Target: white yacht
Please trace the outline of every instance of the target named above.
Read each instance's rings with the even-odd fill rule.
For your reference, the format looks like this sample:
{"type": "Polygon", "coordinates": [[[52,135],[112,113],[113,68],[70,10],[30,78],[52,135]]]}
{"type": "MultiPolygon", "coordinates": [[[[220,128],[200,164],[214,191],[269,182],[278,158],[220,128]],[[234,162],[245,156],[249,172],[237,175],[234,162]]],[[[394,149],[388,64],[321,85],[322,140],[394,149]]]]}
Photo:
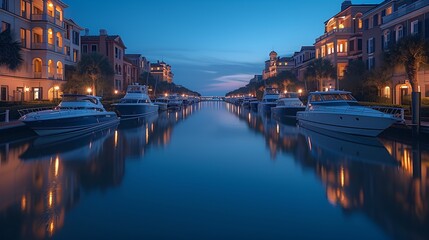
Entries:
{"type": "Polygon", "coordinates": [[[261,101],[258,105],[258,111],[261,112],[267,112],[267,113],[271,111],[271,108],[276,106],[276,101],[277,101],[279,97],[279,93],[278,89],[270,87],[266,87],[264,91],[263,97],[261,101]]]}
{"type": "Polygon", "coordinates": [[[157,99],[156,97],[154,104],[157,105],[158,105],[160,111],[164,111],[168,109],[168,98],[164,97],[158,97],[157,99]]]}
{"type": "Polygon", "coordinates": [[[297,112],[305,110],[305,106],[299,98],[299,93],[292,92],[288,92],[286,93],[280,94],[279,98],[276,102],[277,105],[275,107],[271,108],[272,113],[277,116],[280,117],[295,118],[297,113],[297,112]]]}
{"type": "Polygon", "coordinates": [[[308,128],[313,128],[324,129],[332,131],[365,136],[376,136],[399,120],[390,114],[386,114],[370,108],[359,105],[356,99],[352,96],[350,92],[334,90],[335,91],[321,92],[313,92],[309,94],[307,106],[305,110],[297,113],[297,118],[299,122],[299,125],[308,128]]]}
{"type": "Polygon", "coordinates": [[[87,95],[71,94],[63,94],[61,103],[53,109],[31,112],[31,109],[21,110],[20,113],[25,111],[28,112],[19,119],[40,136],[59,134],[92,131],[100,129],[118,124],[119,120],[115,112],[107,112],[100,101],[100,97],[87,95]]]}
{"type": "Polygon", "coordinates": [[[243,99],[243,103],[242,101],[241,106],[244,108],[250,109],[251,107],[251,102],[255,102],[256,101],[257,103],[257,98],[253,97],[246,97],[243,99]]]}
{"type": "Polygon", "coordinates": [[[158,106],[152,103],[148,95],[148,88],[144,85],[134,84],[128,86],[126,94],[120,101],[119,103],[112,104],[120,117],[123,118],[139,117],[158,112],[158,106]]]}
{"type": "Polygon", "coordinates": [[[167,105],[169,109],[181,108],[183,104],[183,100],[182,99],[179,95],[175,94],[172,94],[168,96],[168,101],[167,105]]]}

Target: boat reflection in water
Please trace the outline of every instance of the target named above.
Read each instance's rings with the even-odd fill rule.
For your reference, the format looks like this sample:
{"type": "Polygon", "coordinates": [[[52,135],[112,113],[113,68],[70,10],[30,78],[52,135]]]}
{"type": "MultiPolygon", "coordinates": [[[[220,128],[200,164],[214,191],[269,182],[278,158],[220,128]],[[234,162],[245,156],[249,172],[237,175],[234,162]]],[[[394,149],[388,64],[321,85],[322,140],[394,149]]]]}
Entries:
{"type": "Polygon", "coordinates": [[[268,116],[265,118],[228,104],[227,110],[247,122],[248,126],[264,136],[272,159],[279,156],[272,153],[279,151],[286,155],[293,154],[293,160],[300,164],[303,169],[314,173],[325,188],[327,201],[335,207],[341,208],[346,215],[363,214],[385,232],[386,236],[398,239],[429,239],[429,144],[425,142],[402,142],[397,139],[393,140],[383,134],[383,138],[364,137],[316,132],[279,121],[275,121],[268,116]]]}
{"type": "Polygon", "coordinates": [[[172,112],[165,112],[159,115],[159,118],[151,116],[121,123],[118,128],[110,128],[82,136],[77,135],[42,137],[0,145],[0,239],[44,239],[52,237],[63,227],[66,215],[81,199],[84,193],[95,191],[104,191],[122,184],[125,172],[125,160],[143,157],[145,149],[150,145],[160,146],[169,142],[174,125],[187,117],[200,107],[196,105],[172,112]]]}

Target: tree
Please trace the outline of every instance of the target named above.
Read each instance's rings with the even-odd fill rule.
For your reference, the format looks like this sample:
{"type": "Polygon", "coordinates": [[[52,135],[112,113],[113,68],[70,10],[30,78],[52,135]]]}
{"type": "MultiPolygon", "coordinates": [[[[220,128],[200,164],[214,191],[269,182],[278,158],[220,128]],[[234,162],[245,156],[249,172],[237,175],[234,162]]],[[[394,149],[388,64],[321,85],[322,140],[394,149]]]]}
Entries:
{"type": "Polygon", "coordinates": [[[107,58],[100,54],[96,53],[92,53],[90,54],[84,54],[81,59],[77,65],[77,69],[78,73],[91,79],[92,85],[92,92],[94,96],[97,95],[98,86],[106,87],[104,86],[109,84],[107,82],[110,76],[113,76],[114,72],[113,68],[110,64],[107,58]]]}
{"type": "Polygon", "coordinates": [[[342,89],[353,92],[355,97],[363,97],[364,93],[363,88],[364,82],[366,82],[367,72],[364,62],[361,60],[353,60],[351,61],[350,61],[346,69],[345,68],[344,76],[342,80],[342,89]]]}
{"type": "Polygon", "coordinates": [[[0,66],[4,65],[5,66],[9,69],[13,71],[17,69],[23,62],[22,54],[21,43],[18,41],[13,40],[10,30],[7,30],[0,33],[0,66]]]}
{"type": "Polygon", "coordinates": [[[336,76],[336,69],[328,59],[325,59],[320,58],[313,60],[309,65],[305,73],[305,78],[308,80],[313,79],[317,81],[319,86],[318,89],[319,91],[323,91],[323,87],[324,79],[329,78],[335,78],[336,76]]]}
{"type": "Polygon", "coordinates": [[[412,107],[411,105],[412,114],[413,134],[418,136],[420,129],[420,116],[421,94],[418,89],[419,84],[417,76],[419,70],[421,65],[428,62],[428,51],[429,47],[428,42],[424,40],[421,36],[416,34],[414,35],[410,35],[403,38],[395,45],[392,46],[385,54],[385,59],[387,63],[391,63],[392,66],[399,64],[404,66],[406,74],[411,85],[412,89],[412,107]]]}

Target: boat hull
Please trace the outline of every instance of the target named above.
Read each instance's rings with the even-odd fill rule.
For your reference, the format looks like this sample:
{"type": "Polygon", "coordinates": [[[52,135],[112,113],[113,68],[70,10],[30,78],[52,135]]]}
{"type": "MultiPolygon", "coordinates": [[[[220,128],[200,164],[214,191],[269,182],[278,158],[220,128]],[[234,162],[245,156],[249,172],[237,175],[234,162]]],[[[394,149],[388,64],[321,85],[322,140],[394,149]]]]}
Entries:
{"type": "Polygon", "coordinates": [[[61,118],[40,119],[34,120],[22,120],[25,124],[40,136],[54,135],[68,133],[77,133],[100,130],[101,129],[118,124],[119,120],[115,113],[111,112],[99,114],[93,115],[89,115],[73,116],[61,118]]]}
{"type": "Polygon", "coordinates": [[[263,112],[267,113],[271,112],[271,108],[276,106],[276,103],[275,102],[269,103],[262,103],[262,102],[258,104],[258,110],[259,112],[263,112]]]}
{"type": "Polygon", "coordinates": [[[158,112],[159,106],[154,104],[114,104],[116,111],[121,118],[141,117],[146,115],[153,114],[158,112]]]}
{"type": "Polygon", "coordinates": [[[301,111],[305,111],[305,107],[275,107],[271,108],[272,113],[278,117],[283,118],[283,117],[290,118],[296,118],[297,112],[301,111]]]}
{"type": "Polygon", "coordinates": [[[366,136],[370,136],[374,137],[377,136],[387,128],[397,121],[391,117],[385,116],[386,117],[374,116],[369,116],[356,114],[338,113],[321,112],[313,111],[304,111],[297,113],[297,118],[300,126],[307,128],[325,129],[331,131],[340,132],[350,134],[366,136]]]}

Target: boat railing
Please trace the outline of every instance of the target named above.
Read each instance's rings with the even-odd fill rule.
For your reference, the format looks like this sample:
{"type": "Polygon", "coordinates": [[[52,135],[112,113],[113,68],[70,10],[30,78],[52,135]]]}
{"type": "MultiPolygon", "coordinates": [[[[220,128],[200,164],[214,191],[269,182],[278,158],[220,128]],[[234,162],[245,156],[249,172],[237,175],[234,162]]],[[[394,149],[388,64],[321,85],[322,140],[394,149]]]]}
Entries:
{"type": "Polygon", "coordinates": [[[55,108],[53,107],[37,107],[39,108],[34,108],[22,109],[18,110],[18,113],[21,115],[19,116],[23,116],[29,113],[42,111],[47,110],[51,110],[55,108]]]}
{"type": "Polygon", "coordinates": [[[405,119],[404,108],[393,107],[381,106],[371,106],[372,109],[391,115],[399,121],[401,122],[405,122],[405,119]]]}

